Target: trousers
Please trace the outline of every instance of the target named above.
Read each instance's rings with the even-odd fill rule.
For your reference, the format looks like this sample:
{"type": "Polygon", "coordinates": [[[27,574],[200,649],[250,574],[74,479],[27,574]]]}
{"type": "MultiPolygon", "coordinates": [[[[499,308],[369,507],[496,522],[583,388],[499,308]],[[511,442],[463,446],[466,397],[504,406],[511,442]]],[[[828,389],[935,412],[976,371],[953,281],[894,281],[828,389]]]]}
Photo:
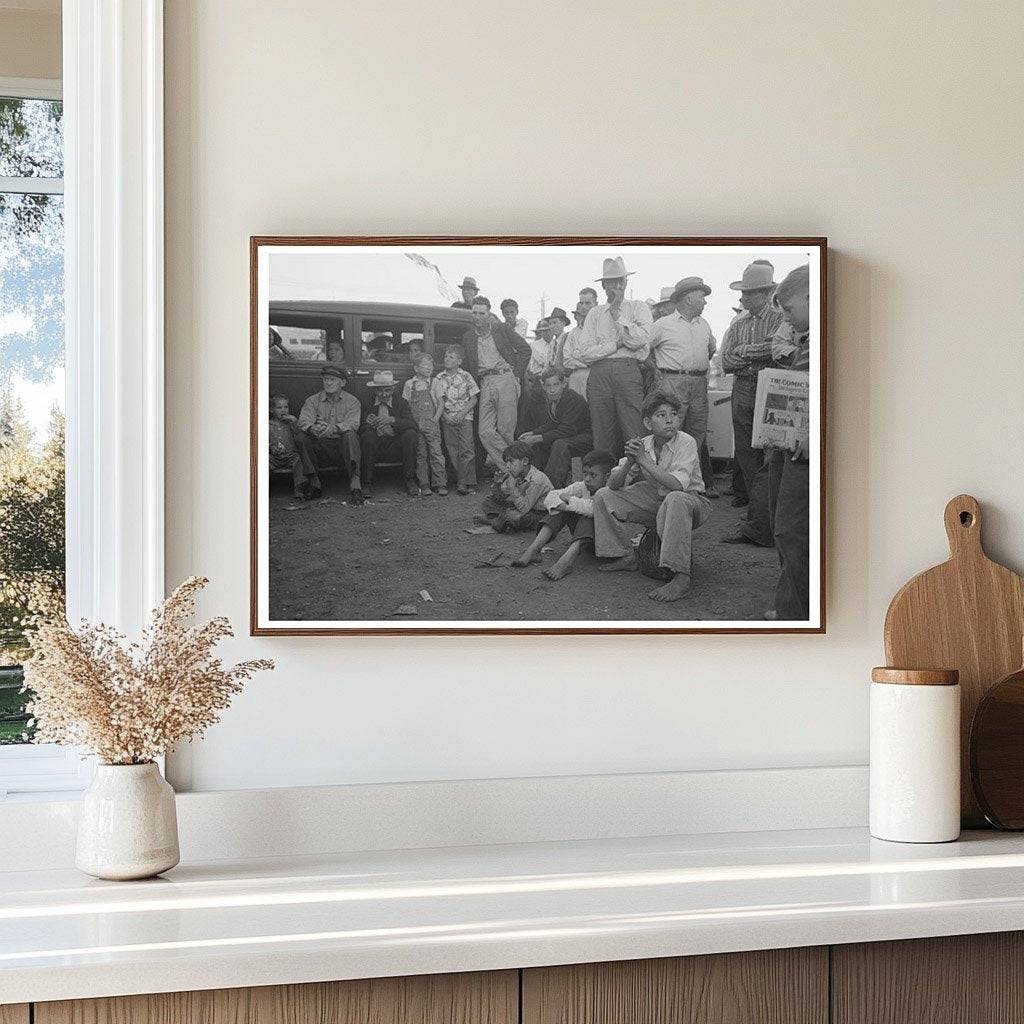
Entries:
{"type": "Polygon", "coordinates": [[[458,423],[450,423],[443,419],[441,424],[444,441],[448,454],[456,473],[457,483],[459,487],[469,487],[477,485],[472,415],[458,423]]]}
{"type": "Polygon", "coordinates": [[[709,413],[707,377],[681,374],[661,374],[659,387],[664,391],[675,395],[681,403],[680,416],[680,428],[694,438],[699,450],[706,439],[709,413]]]}
{"type": "Polygon", "coordinates": [[[625,440],[642,436],[644,432],[641,410],[644,397],[641,369],[637,360],[629,357],[602,359],[592,365],[587,383],[587,398],[591,413],[593,436],[595,448],[609,450],[618,460],[623,457],[625,440]]]}
{"type": "Polygon", "coordinates": [[[318,466],[341,466],[350,476],[359,474],[361,459],[361,447],[360,440],[355,431],[347,431],[341,435],[319,438],[312,435],[308,435],[313,458],[318,466]]]}
{"type": "Polygon", "coordinates": [[[775,609],[780,620],[806,621],[809,617],[809,462],[802,460],[795,462],[783,455],[774,518],[775,522],[774,533],[781,566],[781,571],[775,595],[775,609]]]}
{"type": "Polygon", "coordinates": [[[632,523],[656,526],[660,541],[660,565],[676,574],[690,575],[692,558],[692,531],[706,521],[711,512],[711,503],[704,495],[685,491],[672,491],[662,498],[656,485],[648,481],[642,481],[618,490],[603,488],[594,496],[595,547],[598,557],[622,557],[632,552],[632,539],[636,531],[632,523]],[[629,520],[624,523],[615,513],[629,520]]]}
{"type": "Polygon", "coordinates": [[[479,437],[489,460],[498,470],[504,467],[503,455],[505,450],[513,442],[517,420],[517,408],[519,397],[519,386],[512,372],[488,374],[480,380],[479,413],[479,437]]]}
{"type": "Polygon", "coordinates": [[[415,480],[418,432],[414,429],[406,430],[399,435],[380,435],[373,427],[366,427],[361,435],[362,453],[362,482],[368,485],[373,482],[377,461],[401,460],[404,479],[410,481],[415,480]]]}
{"type": "Polygon", "coordinates": [[[534,463],[543,470],[550,480],[554,488],[560,488],[568,484],[573,457],[581,457],[591,451],[594,447],[592,434],[587,433],[565,438],[559,438],[550,443],[541,441],[532,446],[534,463]]]}
{"type": "Polygon", "coordinates": [[[760,546],[771,547],[774,543],[770,524],[768,471],[764,452],[751,446],[754,421],[754,413],[757,378],[737,377],[734,383],[732,399],[732,412],[734,432],[735,457],[740,467],[749,502],[746,519],[739,530],[760,546]]]}

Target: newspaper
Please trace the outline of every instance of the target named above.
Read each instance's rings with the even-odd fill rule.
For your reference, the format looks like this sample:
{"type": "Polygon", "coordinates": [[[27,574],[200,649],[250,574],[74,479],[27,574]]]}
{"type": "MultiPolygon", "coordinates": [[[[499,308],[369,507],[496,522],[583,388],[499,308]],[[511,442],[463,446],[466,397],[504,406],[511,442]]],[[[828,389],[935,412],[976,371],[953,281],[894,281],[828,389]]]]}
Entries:
{"type": "Polygon", "coordinates": [[[796,439],[808,440],[810,430],[809,375],[806,371],[772,368],[767,368],[759,372],[755,404],[751,445],[755,448],[771,447],[785,449],[790,449],[796,439]]]}

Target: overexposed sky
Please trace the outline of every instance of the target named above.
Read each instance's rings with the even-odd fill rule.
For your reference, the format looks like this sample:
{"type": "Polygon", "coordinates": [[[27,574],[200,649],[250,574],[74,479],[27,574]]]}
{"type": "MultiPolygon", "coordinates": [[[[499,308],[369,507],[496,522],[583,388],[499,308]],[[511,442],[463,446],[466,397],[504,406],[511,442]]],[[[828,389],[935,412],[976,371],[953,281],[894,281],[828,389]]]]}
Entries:
{"type": "Polygon", "coordinates": [[[489,298],[496,312],[502,298],[515,298],[532,331],[541,314],[542,298],[547,312],[559,305],[571,315],[581,287],[594,286],[604,302],[599,282],[604,257],[622,256],[631,272],[628,297],[640,299],[658,298],[662,287],[688,276],[701,276],[712,289],[704,314],[719,341],[733,316],[739,293],[728,288],[754,258],[767,258],[774,264],[777,283],[791,270],[810,261],[811,251],[791,246],[740,247],[700,246],[573,247],[417,246],[402,247],[270,248],[270,299],[302,299],[388,301],[447,305],[460,296],[456,288],[466,274],[476,278],[482,294],[489,298]],[[417,254],[435,267],[435,272],[406,257],[405,252],[417,254]]]}

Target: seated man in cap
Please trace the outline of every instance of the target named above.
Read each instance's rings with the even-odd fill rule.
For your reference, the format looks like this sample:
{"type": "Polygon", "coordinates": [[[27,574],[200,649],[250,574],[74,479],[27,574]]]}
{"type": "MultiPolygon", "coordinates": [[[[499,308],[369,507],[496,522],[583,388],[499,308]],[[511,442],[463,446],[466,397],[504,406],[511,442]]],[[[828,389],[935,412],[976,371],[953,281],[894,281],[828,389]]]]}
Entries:
{"type": "Polygon", "coordinates": [[[644,396],[643,377],[640,364],[647,359],[653,318],[646,301],[625,299],[628,276],[635,272],[627,271],[622,257],[605,258],[600,280],[608,301],[590,310],[584,322],[579,357],[591,369],[587,385],[587,400],[591,411],[595,448],[612,451],[618,458],[622,455],[626,441],[640,436],[643,430],[641,411],[644,396]]]}
{"type": "Polygon", "coordinates": [[[416,480],[416,468],[418,433],[416,423],[408,402],[395,392],[397,383],[391,370],[377,370],[367,385],[371,396],[364,410],[363,427],[360,435],[363,459],[362,464],[363,489],[366,496],[371,496],[376,467],[379,461],[401,461],[406,490],[410,496],[419,496],[420,490],[416,480]]]}
{"type": "Polygon", "coordinates": [[[582,456],[593,449],[593,442],[589,409],[584,398],[567,388],[566,371],[552,366],[543,375],[542,382],[544,401],[530,405],[516,440],[531,446],[534,464],[541,468],[556,488],[564,487],[569,478],[572,458],[582,456]]]}
{"type": "MultiPolygon", "coordinates": [[[[772,339],[783,323],[782,313],[771,301],[776,288],[772,264],[766,260],[755,260],[745,268],[741,279],[731,283],[730,288],[739,291],[742,310],[732,321],[723,338],[722,363],[724,372],[733,374],[732,413],[736,462],[740,468],[749,503],[746,517],[737,533],[723,538],[724,542],[771,547],[774,543],[770,522],[768,470],[765,452],[751,447],[758,375],[761,370],[773,364],[772,339]]],[[[742,506],[741,501],[734,501],[734,505],[742,506]]]]}
{"type": "Polygon", "coordinates": [[[321,370],[321,390],[307,398],[302,407],[296,426],[309,438],[314,460],[321,467],[330,465],[343,467],[348,472],[351,500],[355,506],[363,503],[360,474],[360,445],[357,433],[361,416],[361,408],[358,400],[344,390],[349,374],[343,367],[328,363],[321,370]]]}
{"type": "Polygon", "coordinates": [[[655,321],[650,342],[662,387],[676,395],[680,402],[680,428],[694,438],[699,449],[706,437],[708,422],[708,369],[717,345],[710,326],[701,315],[711,290],[700,277],[688,277],[679,281],[669,296],[675,309],[655,321]]]}

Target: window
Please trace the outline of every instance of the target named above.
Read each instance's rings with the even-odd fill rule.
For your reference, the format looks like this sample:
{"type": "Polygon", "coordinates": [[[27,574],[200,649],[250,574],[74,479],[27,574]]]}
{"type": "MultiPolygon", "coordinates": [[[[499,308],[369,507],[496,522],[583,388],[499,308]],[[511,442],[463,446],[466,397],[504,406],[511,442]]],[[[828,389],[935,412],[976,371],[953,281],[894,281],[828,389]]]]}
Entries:
{"type": "MultiPolygon", "coordinates": [[[[63,265],[64,236],[62,104],[60,100],[0,95],[0,748],[20,745],[31,738],[32,728],[25,707],[20,663],[28,653],[23,626],[26,616],[63,601],[65,576],[63,265]]],[[[0,749],[0,774],[18,752],[0,749]]],[[[31,751],[34,758],[65,757],[51,748],[31,751]]]]}
{"type": "Polygon", "coordinates": [[[434,327],[434,346],[433,353],[436,368],[440,369],[443,365],[444,354],[447,347],[453,344],[462,345],[464,354],[463,368],[471,372],[476,370],[476,356],[475,347],[471,346],[467,349],[464,340],[468,324],[458,324],[436,323],[434,327]]]}
{"type": "Polygon", "coordinates": [[[363,365],[382,364],[409,364],[417,343],[421,352],[424,347],[424,324],[390,319],[374,319],[364,318],[361,322],[361,357],[363,365]]]}

